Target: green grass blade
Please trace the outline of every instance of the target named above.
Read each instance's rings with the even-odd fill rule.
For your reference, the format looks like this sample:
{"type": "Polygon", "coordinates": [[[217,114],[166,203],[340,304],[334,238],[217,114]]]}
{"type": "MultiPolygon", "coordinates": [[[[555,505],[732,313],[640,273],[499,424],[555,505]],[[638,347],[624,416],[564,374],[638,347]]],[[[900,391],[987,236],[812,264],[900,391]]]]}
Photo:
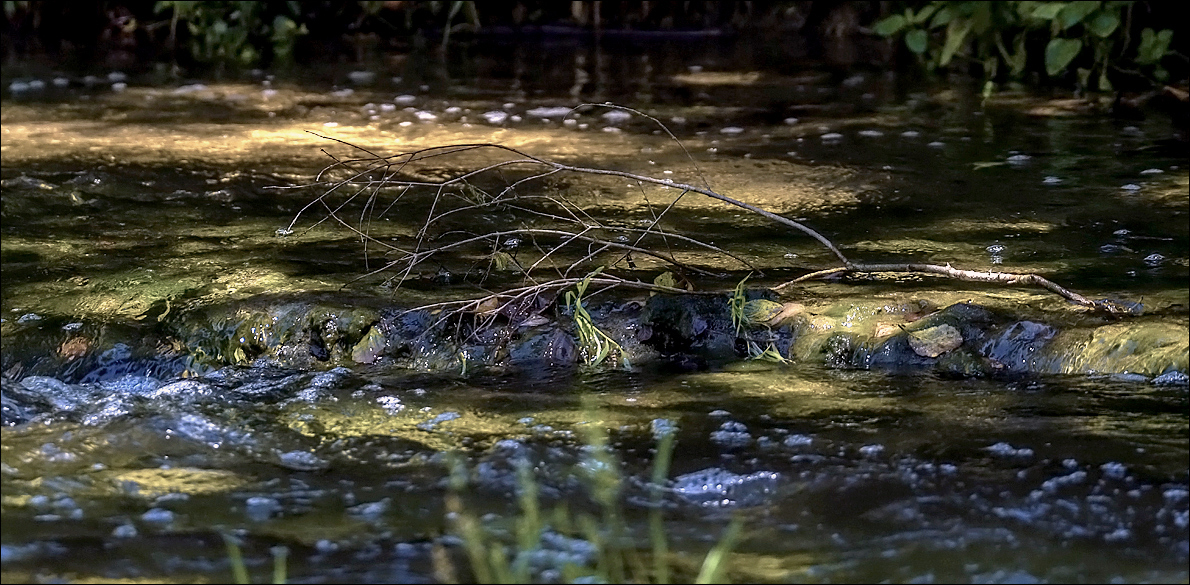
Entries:
{"type": "Polygon", "coordinates": [[[695,582],[699,584],[718,583],[724,582],[723,577],[727,568],[726,564],[727,556],[735,545],[741,531],[743,522],[737,515],[731,522],[717,545],[707,554],[695,582]]]}
{"type": "Polygon", "coordinates": [[[240,547],[233,537],[227,534],[221,534],[225,544],[233,576],[234,582],[241,585],[250,583],[240,547]]]}

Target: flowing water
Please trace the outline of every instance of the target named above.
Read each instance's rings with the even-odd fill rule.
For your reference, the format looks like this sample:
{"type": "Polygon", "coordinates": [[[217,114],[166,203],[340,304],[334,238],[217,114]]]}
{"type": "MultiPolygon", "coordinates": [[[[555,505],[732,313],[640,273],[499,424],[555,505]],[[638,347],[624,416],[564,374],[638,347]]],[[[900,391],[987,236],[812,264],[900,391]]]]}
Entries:
{"type": "MultiPolygon", "coordinates": [[[[482,48],[465,59],[382,62],[353,74],[341,67],[184,84],[93,77],[6,92],[3,103],[3,432],[0,566],[5,582],[68,580],[223,581],[233,571],[223,536],[236,539],[253,578],[264,579],[282,545],[290,582],[428,581],[472,575],[448,496],[452,464],[468,470],[462,511],[511,544],[528,468],[545,510],[600,517],[599,482],[616,476],[627,547],[651,554],[648,511],[661,509],[674,578],[689,580],[734,517],[743,524],[726,572],[733,581],[876,582],[1186,581],[1190,546],[1187,395],[1188,213],[1186,149],[1160,115],[1129,122],[1081,112],[1079,103],[1003,93],[985,104],[964,89],[906,89],[883,72],[844,72],[800,61],[760,69],[768,54],[730,54],[663,43],[643,49],[544,43],[531,49],[482,48]],[[465,355],[433,360],[352,359],[351,347],[382,311],[471,296],[481,254],[419,266],[399,289],[383,274],[357,280],[387,260],[316,206],[291,221],[320,192],[303,188],[335,157],[361,156],[344,141],[386,155],[444,143],[498,143],[550,159],[697,184],[811,225],[855,261],[948,263],[967,269],[1036,272],[1088,296],[1142,303],[1145,314],[1113,320],[1089,314],[1046,291],[914,278],[815,282],[790,288],[787,297],[847,321],[867,307],[941,306],[971,300],[1019,320],[1011,351],[1034,352],[1035,331],[1128,331],[1095,361],[1066,360],[1036,371],[973,375],[815,360],[671,359],[655,354],[626,368],[539,362],[468,365],[465,355]],[[335,324],[347,344],[316,360],[276,351],[286,319],[335,324]],[[674,431],[677,445],[659,505],[648,484],[658,439],[674,431]],[[610,99],[662,120],[682,147],[648,120],[568,107],[610,99]]],[[[735,207],[687,194],[663,224],[739,257],[682,248],[676,257],[721,276],[696,277],[698,288],[731,290],[741,278],[764,287],[834,264],[834,255],[810,238],[735,207]]],[[[645,225],[678,193],[617,178],[569,174],[538,183],[596,214],[645,225]]],[[[526,558],[537,581],[561,580],[566,562],[594,566],[593,533],[556,521],[526,558]]],[[[380,214],[348,203],[349,225],[406,244],[429,213],[429,199],[411,199],[380,214]]],[[[640,256],[622,274],[649,281],[666,268],[640,256]]],[[[488,159],[466,152],[442,163],[442,169],[474,168],[488,159]]],[[[454,227],[498,229],[507,218],[494,213],[454,227]]]]}

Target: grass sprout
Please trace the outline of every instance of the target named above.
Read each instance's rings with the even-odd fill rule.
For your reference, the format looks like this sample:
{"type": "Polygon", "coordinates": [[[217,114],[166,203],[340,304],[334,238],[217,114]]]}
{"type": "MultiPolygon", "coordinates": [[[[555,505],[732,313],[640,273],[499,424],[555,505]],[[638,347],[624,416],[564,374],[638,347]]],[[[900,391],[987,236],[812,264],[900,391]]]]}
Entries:
{"type": "MultiPolygon", "coordinates": [[[[690,571],[690,565],[671,555],[664,525],[663,495],[676,440],[672,427],[658,434],[658,445],[648,486],[650,506],[646,547],[632,536],[621,505],[625,479],[601,424],[584,425],[580,433],[586,445],[576,471],[597,507],[595,513],[573,510],[563,502],[548,513],[542,512],[539,487],[534,479],[532,463],[526,459],[516,463],[519,511],[512,521],[512,529],[503,531],[488,527],[463,506],[462,494],[466,491],[468,472],[460,455],[450,458],[451,472],[446,507],[454,533],[460,538],[474,578],[478,583],[524,583],[544,580],[571,583],[671,583],[671,566],[677,562],[690,571]]],[[[739,541],[744,523],[737,517],[730,522],[719,541],[703,558],[697,575],[685,577],[699,583],[725,582],[730,552],[739,541]]],[[[436,574],[453,576],[457,573],[451,568],[437,568],[436,574]]]]}
{"type": "Polygon", "coordinates": [[[572,310],[581,348],[588,366],[597,366],[603,363],[613,352],[621,358],[622,365],[626,369],[630,368],[630,364],[621,346],[597,326],[584,306],[582,301],[592,278],[598,275],[604,268],[600,267],[586,276],[583,280],[576,284],[574,291],[567,291],[565,297],[566,303],[572,310]]]}

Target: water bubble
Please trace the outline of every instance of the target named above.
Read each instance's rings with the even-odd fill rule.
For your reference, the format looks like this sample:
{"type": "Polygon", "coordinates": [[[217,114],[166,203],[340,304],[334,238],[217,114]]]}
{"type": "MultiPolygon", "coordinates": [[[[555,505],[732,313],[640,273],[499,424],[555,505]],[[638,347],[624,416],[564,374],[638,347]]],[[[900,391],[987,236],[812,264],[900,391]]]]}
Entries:
{"type": "Polygon", "coordinates": [[[427,122],[433,121],[438,119],[437,115],[431,112],[427,111],[418,111],[414,114],[419,120],[427,122]]]}
{"type": "Polygon", "coordinates": [[[1042,182],[1045,185],[1057,185],[1062,183],[1064,180],[1056,176],[1045,176],[1042,182]]]}
{"type": "Polygon", "coordinates": [[[830,142],[841,141],[844,135],[834,132],[830,132],[821,135],[820,138],[823,142],[830,142]]]}
{"type": "Polygon", "coordinates": [[[901,136],[905,138],[917,138],[920,136],[920,132],[913,130],[907,130],[903,132],[902,131],[901,136]]]}
{"type": "Polygon", "coordinates": [[[126,538],[133,538],[137,536],[138,532],[135,526],[131,524],[123,524],[113,529],[111,535],[115,538],[125,539],[126,538]]]}
{"type": "Polygon", "coordinates": [[[69,86],[70,82],[69,78],[63,77],[55,77],[52,81],[53,85],[58,88],[64,88],[69,86]]]}
{"type": "Polygon", "coordinates": [[[114,83],[124,82],[127,80],[127,76],[123,72],[117,71],[112,71],[107,76],[108,81],[114,83]]]}
{"type": "Polygon", "coordinates": [[[353,83],[359,85],[368,85],[374,82],[376,77],[375,73],[371,71],[353,71],[348,74],[348,79],[353,83]]]}
{"type": "Polygon", "coordinates": [[[1025,154],[1015,154],[1008,157],[1007,162],[1015,164],[1022,164],[1027,162],[1031,160],[1032,156],[1025,154]]]}
{"type": "Polygon", "coordinates": [[[526,111],[525,114],[532,117],[545,118],[565,117],[572,109],[568,107],[543,107],[545,106],[530,109],[526,111]]]}
{"type": "Polygon", "coordinates": [[[354,89],[348,88],[338,90],[330,92],[332,96],[337,97],[343,98],[348,97],[354,94],[354,89]]]}
{"type": "Polygon", "coordinates": [[[1142,189],[1140,185],[1129,183],[1131,184],[1125,184],[1120,188],[1127,191],[1138,191],[1142,189]]]}
{"type": "Polygon", "coordinates": [[[1150,168],[1144,170],[1139,173],[1142,175],[1161,174],[1165,172],[1162,169],[1154,168],[1150,168]]]}
{"type": "Polygon", "coordinates": [[[858,74],[852,76],[845,79],[842,83],[845,87],[855,87],[864,83],[865,79],[863,75],[858,74]]]}
{"type": "Polygon", "coordinates": [[[381,396],[376,399],[376,402],[391,416],[395,415],[401,412],[406,407],[401,402],[399,398],[395,396],[381,396]]]}
{"type": "Polygon", "coordinates": [[[397,104],[406,105],[411,104],[417,101],[417,97],[412,95],[405,94],[397,96],[392,101],[397,104]]]}
{"type": "Polygon", "coordinates": [[[739,127],[730,126],[720,129],[720,134],[731,135],[735,135],[743,133],[746,129],[739,127]]]}
{"type": "Polygon", "coordinates": [[[945,145],[945,143],[941,141],[934,141],[929,143],[926,145],[932,148],[943,148],[945,145]]]}
{"type": "Polygon", "coordinates": [[[1034,450],[1027,448],[1015,448],[1011,445],[1005,442],[999,442],[984,448],[995,455],[1006,457],[1020,457],[1025,458],[1034,456],[1034,450]]]}
{"type": "Polygon", "coordinates": [[[859,453],[866,457],[875,457],[884,451],[885,447],[880,444],[871,444],[869,445],[865,445],[859,448],[859,453]]]}
{"type": "Polygon", "coordinates": [[[861,136],[868,138],[876,138],[884,136],[884,132],[879,130],[862,130],[857,133],[861,136]]]}
{"type": "Polygon", "coordinates": [[[175,518],[174,512],[161,508],[152,508],[141,515],[141,520],[148,523],[159,524],[168,524],[173,522],[175,518]]]}
{"type": "Polygon", "coordinates": [[[788,117],[783,120],[783,124],[790,125],[794,125],[798,123],[799,119],[795,117],[788,117]]]}
{"type": "Polygon", "coordinates": [[[276,512],[281,510],[281,505],[279,501],[273,498],[260,496],[254,496],[247,499],[245,503],[245,514],[251,521],[260,522],[267,520],[276,512]]]}
{"type": "Polygon", "coordinates": [[[35,79],[28,82],[28,86],[30,90],[35,91],[40,91],[45,89],[46,84],[43,80],[35,79]]]}
{"type": "Polygon", "coordinates": [[[124,91],[127,87],[127,83],[121,82],[113,83],[111,86],[112,91],[116,92],[120,92],[124,91]]]}
{"type": "Polygon", "coordinates": [[[632,114],[618,110],[613,110],[604,113],[601,117],[610,124],[616,124],[624,122],[632,118],[632,114]]]}
{"type": "Polygon", "coordinates": [[[490,124],[495,125],[503,124],[508,118],[508,113],[503,111],[493,110],[480,115],[481,117],[490,124]]]}
{"type": "Polygon", "coordinates": [[[1163,263],[1167,258],[1161,254],[1157,253],[1154,253],[1147,256],[1143,259],[1146,264],[1152,267],[1156,267],[1163,263]]]}

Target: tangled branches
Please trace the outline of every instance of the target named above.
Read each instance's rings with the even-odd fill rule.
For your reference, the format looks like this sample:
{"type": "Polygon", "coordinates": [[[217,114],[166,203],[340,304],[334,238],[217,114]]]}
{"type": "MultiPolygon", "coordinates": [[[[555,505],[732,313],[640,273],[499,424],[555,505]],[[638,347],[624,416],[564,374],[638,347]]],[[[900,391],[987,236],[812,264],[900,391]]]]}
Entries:
{"type": "MultiPolygon", "coordinates": [[[[378,250],[385,261],[358,278],[388,274],[388,285],[399,288],[413,278],[448,284],[462,272],[462,280],[486,293],[478,298],[442,302],[420,308],[441,310],[444,317],[466,311],[492,320],[501,315],[515,324],[540,317],[539,295],[553,294],[582,283],[608,288],[627,287],[686,294],[724,294],[695,292],[690,280],[696,276],[719,276],[714,270],[679,258],[679,253],[696,250],[729,259],[742,270],[760,272],[743,257],[696,237],[666,229],[664,219],[690,194],[717,200],[810,236],[836,256],[839,266],[812,272],[775,288],[778,292],[804,280],[854,273],[898,272],[935,274],[958,280],[1043,287],[1075,303],[1102,313],[1128,313],[1134,309],[1122,303],[1089,299],[1037,275],[962,270],[946,265],[912,264],[866,264],[853,262],[827,237],[799,222],[714,191],[699,170],[702,186],[623,171],[566,164],[493,142],[435,146],[387,156],[337,139],[325,137],[358,150],[360,157],[335,159],[311,185],[322,190],[280,234],[290,234],[305,213],[318,206],[326,212],[321,221],[332,221],[351,231],[362,240],[368,258],[378,250]],[[643,192],[646,186],[664,187],[679,193],[662,205],[647,204],[647,217],[601,217],[575,199],[563,181],[574,176],[628,179],[643,192]],[[629,275],[639,260],[664,267],[670,277],[647,283],[629,275]],[[377,234],[373,222],[394,217],[407,222],[405,232],[377,234]],[[346,217],[353,204],[360,209],[357,219],[346,217]]],[[[681,143],[658,120],[629,108],[604,106],[627,111],[654,121],[681,147],[681,143]]]]}

